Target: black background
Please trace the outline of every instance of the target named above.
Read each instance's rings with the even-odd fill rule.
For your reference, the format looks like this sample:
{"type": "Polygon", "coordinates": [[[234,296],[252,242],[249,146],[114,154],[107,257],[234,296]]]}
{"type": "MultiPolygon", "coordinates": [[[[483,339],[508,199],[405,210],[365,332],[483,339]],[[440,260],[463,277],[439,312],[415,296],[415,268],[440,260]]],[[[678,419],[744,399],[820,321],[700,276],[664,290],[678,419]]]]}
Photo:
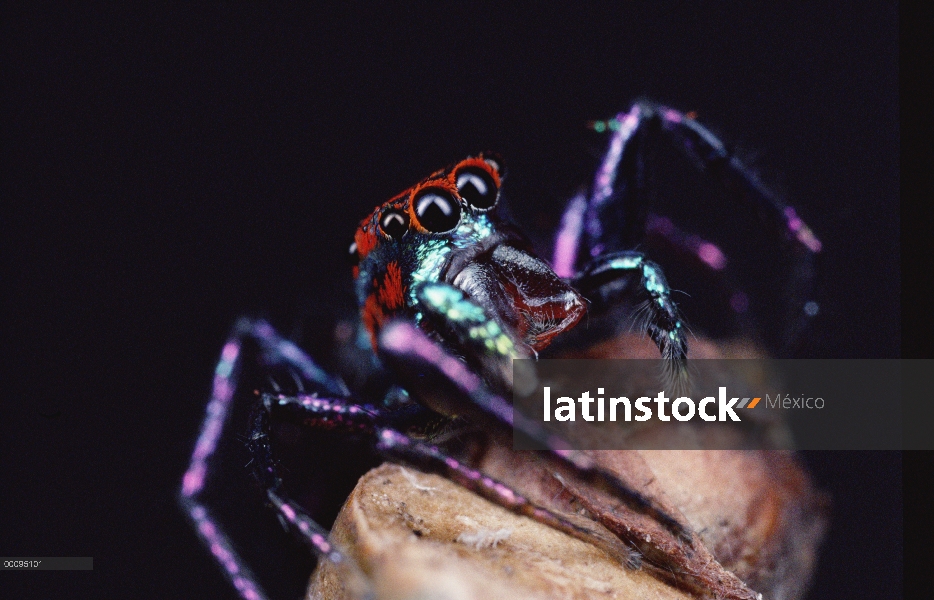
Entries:
{"type": "MultiPolygon", "coordinates": [[[[6,11],[2,35],[5,47],[2,257],[7,300],[0,448],[0,554],[95,557],[95,571],[86,573],[4,573],[3,579],[32,583],[28,597],[234,597],[174,505],[174,494],[201,417],[214,362],[230,325],[241,314],[263,315],[314,352],[322,337],[315,325],[354,311],[345,252],[356,223],[376,204],[441,166],[483,149],[505,155],[510,172],[506,189],[515,217],[537,240],[547,240],[563,201],[589,177],[603,141],[583,127],[588,120],[609,117],[641,96],[689,110],[738,147],[808,220],[825,244],[821,312],[807,354],[831,357],[896,357],[899,349],[897,8],[864,5],[751,8],[742,3],[599,6],[532,5],[522,8],[464,3],[385,8],[350,2],[311,12],[224,4],[103,10],[34,4],[6,11]]],[[[879,598],[901,596],[901,462],[897,453],[813,453],[806,456],[821,484],[835,495],[835,519],[813,598],[879,598]]]]}

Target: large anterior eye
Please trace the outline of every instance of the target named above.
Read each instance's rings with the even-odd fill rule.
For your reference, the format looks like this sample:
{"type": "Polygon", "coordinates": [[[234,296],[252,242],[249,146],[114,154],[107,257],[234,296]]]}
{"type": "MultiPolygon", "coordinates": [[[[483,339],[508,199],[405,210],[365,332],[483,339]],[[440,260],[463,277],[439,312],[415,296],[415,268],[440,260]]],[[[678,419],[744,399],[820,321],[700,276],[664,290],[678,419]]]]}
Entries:
{"type": "Polygon", "coordinates": [[[496,204],[498,192],[496,184],[491,175],[483,169],[476,167],[466,167],[457,173],[456,184],[459,194],[473,207],[483,210],[490,209],[496,204]]]}
{"type": "Polygon", "coordinates": [[[460,206],[456,199],[443,189],[424,189],[414,200],[415,214],[420,224],[427,230],[434,233],[441,233],[449,231],[456,227],[460,219],[460,206]]]}
{"type": "Polygon", "coordinates": [[[400,239],[408,230],[409,221],[407,213],[394,209],[389,209],[384,212],[380,218],[380,227],[385,234],[396,240],[400,239]]]}

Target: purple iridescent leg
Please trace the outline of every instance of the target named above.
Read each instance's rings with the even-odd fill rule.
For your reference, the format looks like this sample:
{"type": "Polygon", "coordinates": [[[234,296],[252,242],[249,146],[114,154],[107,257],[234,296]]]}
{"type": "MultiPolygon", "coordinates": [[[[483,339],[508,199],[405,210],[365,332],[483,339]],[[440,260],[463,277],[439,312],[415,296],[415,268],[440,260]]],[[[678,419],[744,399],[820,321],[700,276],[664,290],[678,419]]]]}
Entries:
{"type": "Polygon", "coordinates": [[[248,447],[253,458],[254,472],[272,504],[289,525],[302,536],[317,556],[325,558],[336,563],[344,562],[345,558],[327,539],[328,531],[313,520],[305,511],[289,498],[284,490],[269,437],[269,422],[271,418],[289,421],[309,428],[335,430],[350,433],[373,433],[377,414],[375,408],[352,404],[342,399],[317,397],[308,395],[292,396],[263,394],[261,409],[255,412],[248,447]]]}
{"type": "MultiPolygon", "coordinates": [[[[570,277],[587,261],[604,253],[630,250],[643,241],[647,227],[652,225],[648,211],[652,193],[648,147],[654,139],[663,138],[672,143],[690,159],[700,171],[706,173],[728,193],[756,208],[765,222],[786,245],[794,261],[790,269],[788,287],[792,295],[789,299],[790,327],[780,342],[786,348],[798,337],[818,308],[812,297],[815,257],[821,250],[821,243],[792,207],[787,205],[762,183],[754,173],[726,148],[719,139],[689,116],[667,107],[647,102],[641,102],[607,122],[597,122],[595,129],[612,131],[608,149],[598,170],[590,194],[581,193],[568,203],[555,245],[554,263],[556,272],[563,277],[570,277]]],[[[724,261],[714,245],[698,246],[698,257],[714,269],[724,261]]],[[[737,295],[736,302],[741,305],[744,299],[737,295]]]]}
{"type": "Polygon", "coordinates": [[[344,558],[331,548],[327,540],[327,532],[284,495],[267,437],[268,423],[264,420],[267,415],[310,427],[342,430],[349,433],[375,433],[377,452],[390,461],[403,463],[425,471],[438,473],[491,501],[515,513],[524,515],[586,541],[598,544],[621,558],[631,566],[636,566],[634,555],[626,544],[611,544],[591,531],[531,502],[507,486],[449,457],[435,447],[405,435],[392,428],[376,426],[378,420],[391,420],[391,416],[378,413],[374,408],[347,404],[339,400],[299,396],[295,397],[265,394],[263,398],[264,411],[256,417],[250,443],[258,473],[272,503],[286,519],[309,540],[317,553],[339,563],[344,558]]]}
{"type": "Polygon", "coordinates": [[[627,566],[634,568],[639,566],[639,555],[624,544],[609,544],[605,537],[599,536],[594,531],[573,522],[546,508],[539,506],[504,484],[470,467],[447,455],[434,446],[412,438],[392,429],[382,427],[377,434],[377,450],[390,460],[407,464],[424,471],[438,473],[482,497],[514,513],[525,516],[582,540],[599,546],[622,559],[627,566]]]}
{"type": "Polygon", "coordinates": [[[409,390],[422,402],[437,412],[446,415],[462,415],[483,422],[493,417],[495,426],[514,429],[545,445],[551,454],[572,470],[576,477],[591,486],[618,498],[634,509],[652,517],[681,539],[690,542],[691,536],[686,527],[647,497],[638,492],[614,475],[596,466],[591,458],[581,452],[572,450],[566,441],[547,432],[536,422],[525,417],[502,397],[490,391],[487,385],[461,360],[455,357],[411,323],[399,320],[385,325],[379,339],[380,357],[391,366],[409,390]]]}
{"type": "Polygon", "coordinates": [[[282,338],[266,322],[243,319],[237,323],[231,336],[223,348],[215,373],[211,396],[189,465],[183,477],[179,500],[184,511],[192,521],[202,541],[220,563],[231,582],[245,600],[258,600],[267,598],[255,578],[234,550],[230,539],[201,500],[209,473],[210,462],[216,450],[231,409],[244,342],[251,339],[258,343],[264,361],[270,364],[282,364],[294,369],[304,378],[321,390],[330,390],[337,395],[342,395],[343,386],[331,378],[294,344],[282,338]]]}

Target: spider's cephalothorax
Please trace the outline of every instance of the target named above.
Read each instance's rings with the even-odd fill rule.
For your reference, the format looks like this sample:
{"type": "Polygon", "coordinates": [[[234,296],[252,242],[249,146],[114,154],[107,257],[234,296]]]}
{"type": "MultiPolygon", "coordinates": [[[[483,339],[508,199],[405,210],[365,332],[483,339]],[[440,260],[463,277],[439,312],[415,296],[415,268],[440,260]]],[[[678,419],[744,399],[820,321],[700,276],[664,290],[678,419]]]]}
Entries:
{"type": "Polygon", "coordinates": [[[555,335],[575,324],[585,312],[584,299],[568,284],[560,279],[545,262],[533,255],[525,238],[499,220],[496,211],[502,177],[501,159],[480,155],[438,172],[381,205],[361,223],[351,248],[358,300],[362,309],[362,318],[375,347],[381,326],[391,319],[404,317],[445,339],[448,327],[462,317],[470,323],[465,333],[488,350],[510,356],[523,352],[525,346],[536,352],[547,346],[555,335]]]}
{"type": "MultiPolygon", "coordinates": [[[[498,216],[497,209],[503,176],[501,159],[481,154],[439,171],[380,206],[361,222],[350,249],[362,321],[377,352],[381,330],[387,322],[405,318],[466,361],[494,389],[507,395],[511,377],[509,359],[539,353],[559,334],[573,327],[586,312],[584,292],[599,312],[623,298],[641,300],[639,324],[655,342],[664,357],[681,366],[688,350],[684,332],[661,269],[636,251],[602,252],[572,280],[561,279],[546,262],[534,255],[526,238],[498,216]]],[[[441,405],[427,401],[437,411],[441,405]]]]}
{"type": "Polygon", "coordinates": [[[717,247],[681,232],[648,211],[647,141],[660,137],[673,143],[727,192],[754,206],[794,259],[788,296],[790,340],[817,308],[809,294],[814,258],[822,245],[793,209],[780,201],[711,133],[684,113],[651,103],[638,103],[603,127],[614,133],[591,188],[568,202],[550,264],[535,256],[523,236],[496,215],[503,175],[501,160],[482,153],[437,172],[376,208],[360,225],[350,247],[361,323],[377,356],[370,361],[390,384],[351,391],[263,321],[241,320],[222,352],[205,420],[181,488],[182,506],[244,599],[266,597],[202,501],[208,468],[235,394],[237,376],[246,341],[256,342],[259,361],[266,369],[289,372],[298,384],[298,394],[285,394],[278,388],[259,395],[248,443],[255,474],[283,521],[293,526],[322,560],[352,564],[328,539],[328,533],[286,494],[270,433],[271,421],[370,435],[379,457],[443,475],[501,506],[604,548],[634,567],[643,559],[660,577],[705,597],[756,599],[756,593],[717,563],[684,523],[651,498],[597,465],[594,460],[514,413],[508,400],[511,384],[510,358],[534,355],[557,339],[577,338],[571,344],[595,345],[600,335],[614,335],[635,321],[672,367],[682,373],[687,357],[686,333],[661,268],[633,249],[652,230],[703,268],[722,269],[725,259],[717,247]],[[413,416],[417,425],[458,417],[493,440],[511,439],[511,429],[540,441],[548,450],[537,457],[546,473],[602,494],[612,506],[639,516],[633,525],[620,528],[595,516],[617,536],[611,539],[530,499],[427,442],[423,436],[411,436],[413,416]],[[587,307],[592,327],[559,337],[581,320],[587,307]]]}

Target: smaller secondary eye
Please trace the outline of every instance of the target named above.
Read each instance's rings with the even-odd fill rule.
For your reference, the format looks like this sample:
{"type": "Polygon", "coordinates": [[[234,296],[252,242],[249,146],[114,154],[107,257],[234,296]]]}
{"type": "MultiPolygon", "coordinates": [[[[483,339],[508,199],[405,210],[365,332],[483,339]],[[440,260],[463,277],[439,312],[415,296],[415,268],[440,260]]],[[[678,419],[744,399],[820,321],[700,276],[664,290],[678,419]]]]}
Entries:
{"type": "Polygon", "coordinates": [[[384,212],[380,219],[380,227],[385,234],[396,240],[400,239],[408,230],[409,220],[407,214],[399,210],[391,209],[384,212]]]}
{"type": "Polygon", "coordinates": [[[435,233],[447,232],[455,228],[460,220],[460,206],[456,199],[446,192],[439,189],[430,189],[422,192],[414,199],[415,214],[420,224],[429,231],[435,233]]]}
{"type": "Polygon", "coordinates": [[[475,167],[466,167],[457,173],[456,183],[459,194],[473,207],[482,210],[490,209],[496,204],[498,191],[495,181],[485,170],[475,167]]]}
{"type": "Polygon", "coordinates": [[[349,247],[348,254],[348,259],[351,266],[357,266],[360,260],[357,246],[356,242],[352,242],[349,247]]]}

